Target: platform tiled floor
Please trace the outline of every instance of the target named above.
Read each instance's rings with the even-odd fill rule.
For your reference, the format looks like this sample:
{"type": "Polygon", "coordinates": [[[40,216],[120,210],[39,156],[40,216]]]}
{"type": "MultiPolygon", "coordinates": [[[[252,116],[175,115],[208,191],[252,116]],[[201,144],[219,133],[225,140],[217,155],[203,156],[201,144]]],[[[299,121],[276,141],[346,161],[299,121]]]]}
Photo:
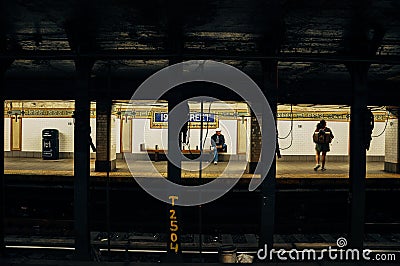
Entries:
{"type": "MultiPolygon", "coordinates": [[[[48,160],[44,160],[36,158],[5,158],[5,174],[36,175],[48,175],[73,176],[73,159],[48,160]]],[[[326,171],[313,171],[314,162],[290,161],[280,161],[277,159],[277,178],[348,178],[349,166],[347,162],[327,162],[326,167],[326,171]]],[[[146,165],[143,161],[136,161],[130,168],[134,170],[137,176],[155,176],[155,170],[165,177],[167,170],[167,164],[165,161],[155,162],[146,165]]],[[[387,173],[383,171],[384,166],[383,162],[367,162],[367,178],[400,178],[400,174],[387,173]]],[[[219,176],[224,171],[227,166],[227,162],[219,162],[218,165],[211,164],[205,167],[202,172],[202,177],[207,178],[211,178],[219,176]]],[[[127,177],[132,176],[124,159],[119,159],[117,162],[117,170],[110,173],[110,176],[127,177]]],[[[199,163],[184,163],[183,166],[186,170],[182,172],[182,177],[195,178],[199,175],[198,171],[190,171],[199,168],[199,163]]],[[[232,162],[229,166],[229,172],[225,176],[237,175],[243,172],[243,164],[236,162],[232,162]]],[[[105,173],[94,172],[94,160],[91,160],[91,176],[104,176],[105,173]]],[[[242,177],[252,177],[252,175],[247,174],[243,174],[242,177]]],[[[206,164],[207,163],[203,163],[203,168],[206,164]]]]}

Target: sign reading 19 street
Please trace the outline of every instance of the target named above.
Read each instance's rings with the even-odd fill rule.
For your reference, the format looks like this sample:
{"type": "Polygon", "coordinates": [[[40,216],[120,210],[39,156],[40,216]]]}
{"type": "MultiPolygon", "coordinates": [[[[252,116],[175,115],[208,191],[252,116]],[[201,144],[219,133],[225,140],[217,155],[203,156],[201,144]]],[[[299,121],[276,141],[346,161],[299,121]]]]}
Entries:
{"type": "MultiPolygon", "coordinates": [[[[153,121],[156,122],[168,122],[168,113],[154,113],[154,117],[153,121]]],[[[215,114],[209,113],[203,113],[203,122],[211,122],[211,123],[215,122],[215,114]]],[[[201,122],[201,113],[190,113],[189,118],[189,122],[201,122]]]]}

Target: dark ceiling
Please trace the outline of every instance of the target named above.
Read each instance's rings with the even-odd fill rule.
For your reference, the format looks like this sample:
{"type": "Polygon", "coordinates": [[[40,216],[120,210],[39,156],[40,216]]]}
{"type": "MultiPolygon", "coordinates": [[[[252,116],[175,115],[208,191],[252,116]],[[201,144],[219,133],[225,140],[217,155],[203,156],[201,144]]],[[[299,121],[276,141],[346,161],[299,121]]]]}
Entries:
{"type": "Polygon", "coordinates": [[[399,90],[400,77],[400,1],[392,0],[280,0],[235,0],[172,1],[162,0],[132,1],[126,0],[83,0],[79,1],[43,0],[1,0],[3,6],[0,16],[0,62],[5,72],[6,98],[68,98],[75,74],[75,61],[78,54],[95,59],[91,74],[94,93],[104,86],[104,79],[111,76],[114,98],[129,98],[134,87],[138,85],[151,74],[178,59],[205,59],[221,61],[239,68],[256,80],[261,80],[262,72],[260,59],[271,58],[279,59],[278,65],[279,103],[295,103],[348,104],[352,96],[349,92],[351,87],[350,76],[344,63],[351,61],[371,61],[368,84],[371,104],[380,105],[399,105],[390,95],[399,90]]]}

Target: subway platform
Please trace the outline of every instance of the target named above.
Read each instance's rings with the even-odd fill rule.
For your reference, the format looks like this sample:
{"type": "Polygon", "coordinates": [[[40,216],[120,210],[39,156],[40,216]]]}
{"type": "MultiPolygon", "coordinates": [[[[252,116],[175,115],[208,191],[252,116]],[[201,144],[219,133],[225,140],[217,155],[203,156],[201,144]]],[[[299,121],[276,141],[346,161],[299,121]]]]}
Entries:
{"type": "MultiPolygon", "coordinates": [[[[5,175],[52,176],[73,176],[73,159],[45,160],[38,158],[5,158],[5,175]]],[[[335,161],[326,163],[326,171],[313,171],[315,163],[310,161],[286,161],[277,159],[277,178],[348,178],[349,174],[349,162],[339,162],[335,161]]],[[[366,178],[392,178],[396,179],[400,178],[400,174],[385,172],[383,162],[367,162],[366,178]]],[[[202,170],[202,178],[215,178],[220,176],[224,171],[229,162],[220,162],[216,165],[210,164],[202,170]]],[[[109,177],[133,177],[125,160],[123,159],[117,159],[117,169],[109,173],[109,177]]],[[[136,166],[140,166],[141,171],[135,172],[135,176],[144,177],[151,176],[152,171],[151,166],[147,166],[141,161],[135,161],[136,166]]],[[[167,161],[154,162],[153,160],[152,165],[163,177],[167,177],[167,161]]],[[[229,166],[231,173],[242,173],[243,169],[241,164],[237,162],[231,162],[229,166]]],[[[200,172],[196,171],[182,170],[182,178],[198,178],[200,172]]],[[[104,172],[94,172],[95,159],[91,159],[91,176],[96,177],[103,177],[108,174],[104,172]]],[[[184,163],[182,168],[191,169],[198,167],[199,163],[184,163]]],[[[252,174],[243,173],[241,178],[253,178],[252,174]]],[[[204,161],[203,167],[208,164],[204,161]]],[[[135,169],[140,168],[134,166],[135,169]]]]}
{"type": "MultiPolygon", "coordinates": [[[[328,161],[326,165],[326,171],[314,171],[315,161],[289,161],[277,159],[276,166],[276,188],[279,192],[283,190],[292,191],[316,191],[325,190],[346,191],[350,188],[349,169],[349,163],[342,161],[328,161]]],[[[48,186],[71,186],[74,181],[74,164],[73,159],[45,160],[38,158],[5,158],[5,172],[6,184],[28,187],[41,185],[48,186]]],[[[223,173],[229,163],[221,161],[217,165],[211,164],[203,168],[200,179],[200,171],[191,171],[183,169],[198,169],[199,163],[183,163],[181,184],[190,186],[204,184],[218,177],[223,182],[231,183],[231,179],[240,177],[233,189],[240,191],[248,191],[248,187],[252,178],[260,178],[260,175],[249,174],[243,171],[243,164],[234,161],[229,164],[229,173],[223,173]]],[[[366,190],[400,191],[400,174],[385,172],[383,162],[370,161],[366,166],[366,190]]],[[[95,159],[91,160],[90,182],[101,185],[108,181],[118,187],[127,187],[141,190],[131,173],[127,164],[124,159],[117,159],[116,170],[108,173],[95,171],[95,159]]],[[[134,172],[136,178],[167,178],[167,161],[150,162],[152,164],[145,164],[141,161],[135,161],[132,169],[139,169],[134,172]]]]}

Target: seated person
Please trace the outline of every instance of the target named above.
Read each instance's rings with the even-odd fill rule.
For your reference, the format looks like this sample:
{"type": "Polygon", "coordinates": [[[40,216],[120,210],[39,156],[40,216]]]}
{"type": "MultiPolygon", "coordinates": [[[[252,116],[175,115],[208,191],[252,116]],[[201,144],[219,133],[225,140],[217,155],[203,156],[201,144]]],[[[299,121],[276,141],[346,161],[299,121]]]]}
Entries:
{"type": "Polygon", "coordinates": [[[211,144],[214,151],[214,159],[213,157],[214,164],[217,164],[218,160],[218,150],[226,151],[227,145],[225,144],[225,140],[224,135],[221,134],[221,129],[219,128],[217,128],[215,134],[211,136],[211,144]]]}

